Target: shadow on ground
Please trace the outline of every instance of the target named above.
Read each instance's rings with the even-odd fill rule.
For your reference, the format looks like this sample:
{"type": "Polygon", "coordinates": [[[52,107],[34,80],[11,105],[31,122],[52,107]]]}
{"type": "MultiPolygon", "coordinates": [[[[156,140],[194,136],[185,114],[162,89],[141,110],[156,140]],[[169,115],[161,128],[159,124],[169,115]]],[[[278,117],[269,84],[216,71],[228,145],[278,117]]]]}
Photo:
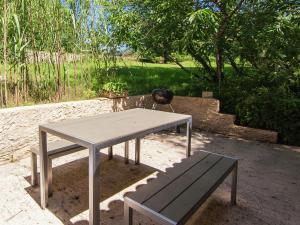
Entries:
{"type": "MultiPolygon", "coordinates": [[[[71,224],[82,225],[89,224],[87,220],[72,222],[72,218],[73,218],[88,210],[88,156],[53,168],[53,196],[49,198],[49,202],[48,209],[65,224],[71,224]]],[[[131,161],[129,165],[125,165],[123,158],[115,156],[113,160],[107,160],[107,156],[101,153],[101,160],[100,185],[101,195],[99,201],[101,203],[120,192],[131,185],[157,171],[157,169],[142,164],[138,166],[131,161]]],[[[101,210],[101,220],[112,222],[107,222],[104,224],[115,224],[114,220],[116,216],[123,217],[123,201],[119,200],[112,200],[108,205],[109,210],[101,210]]],[[[40,205],[40,193],[39,187],[32,187],[30,186],[25,189],[35,201],[40,205]]],[[[24,178],[30,183],[30,176],[24,178]]]]}
{"type": "MultiPolygon", "coordinates": [[[[194,130],[192,142],[193,151],[205,150],[234,157],[239,159],[237,206],[230,207],[230,177],[225,181],[187,223],[187,225],[268,225],[297,225],[300,218],[300,200],[299,195],[300,181],[300,154],[294,151],[290,151],[280,145],[275,145],[224,137],[217,135],[202,133],[194,130]]],[[[141,166],[129,165],[125,165],[122,157],[116,156],[112,161],[108,161],[105,155],[101,154],[101,171],[100,182],[101,196],[99,200],[101,207],[101,225],[123,225],[123,195],[127,192],[135,190],[134,183],[143,179],[158,171],[162,171],[178,162],[185,157],[185,143],[184,128],[181,135],[174,132],[165,132],[149,136],[142,141],[141,166]],[[134,188],[128,189],[129,186],[134,188]]],[[[53,170],[54,195],[49,200],[49,211],[64,224],[71,225],[88,225],[88,161],[86,157],[57,166],[53,170]]],[[[134,225],[159,225],[146,217],[134,212],[134,225]]],[[[25,187],[28,194],[39,204],[39,187],[25,187]]],[[[29,182],[30,176],[24,178],[29,182]]],[[[38,210],[38,214],[47,215],[47,213],[43,214],[38,210]]],[[[53,217],[47,220],[53,222],[53,217]]],[[[28,213],[33,213],[31,208],[28,213]]]]}

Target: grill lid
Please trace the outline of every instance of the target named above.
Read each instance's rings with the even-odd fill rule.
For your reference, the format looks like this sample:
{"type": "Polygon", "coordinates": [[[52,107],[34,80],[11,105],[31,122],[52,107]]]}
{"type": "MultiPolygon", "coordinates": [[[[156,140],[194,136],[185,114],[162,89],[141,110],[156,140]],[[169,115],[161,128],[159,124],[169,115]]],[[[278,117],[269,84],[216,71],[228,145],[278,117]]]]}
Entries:
{"type": "Polygon", "coordinates": [[[153,101],[158,104],[163,104],[161,105],[170,104],[173,99],[174,95],[173,92],[167,89],[161,88],[163,89],[154,89],[152,92],[153,101]]]}

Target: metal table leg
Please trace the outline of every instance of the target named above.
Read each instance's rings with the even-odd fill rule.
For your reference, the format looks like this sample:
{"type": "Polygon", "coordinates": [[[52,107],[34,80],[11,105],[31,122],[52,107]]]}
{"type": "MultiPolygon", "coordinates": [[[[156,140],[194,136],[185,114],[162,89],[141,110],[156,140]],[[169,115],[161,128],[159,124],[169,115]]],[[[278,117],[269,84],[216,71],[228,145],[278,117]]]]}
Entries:
{"type": "Polygon", "coordinates": [[[189,120],[187,123],[186,138],[187,136],[187,143],[186,156],[189,157],[191,156],[191,141],[192,125],[192,120],[189,120]]]}
{"type": "Polygon", "coordinates": [[[125,154],[125,164],[128,164],[129,162],[129,143],[127,140],[125,143],[125,150],[124,148],[125,154]]]}
{"type": "Polygon", "coordinates": [[[113,146],[110,146],[108,149],[108,158],[110,161],[113,157],[113,146]]]}
{"type": "Polygon", "coordinates": [[[40,183],[41,201],[41,205],[42,209],[45,209],[47,207],[48,201],[48,188],[49,186],[48,181],[49,183],[48,176],[48,165],[47,146],[47,136],[46,132],[39,130],[39,137],[40,157],[40,183]]]}
{"type": "Polygon", "coordinates": [[[37,156],[36,154],[32,152],[31,155],[31,185],[34,186],[37,184],[37,175],[38,177],[37,172],[37,156]]]}
{"type": "Polygon", "coordinates": [[[52,181],[53,177],[52,174],[52,160],[50,157],[48,160],[48,196],[51,197],[53,193],[52,186],[52,181]]]}
{"type": "Polygon", "coordinates": [[[89,148],[89,225],[99,225],[100,223],[100,210],[99,206],[100,190],[99,176],[100,172],[100,157],[99,150],[93,146],[89,148]]]}
{"type": "Polygon", "coordinates": [[[238,164],[237,162],[232,172],[232,182],[231,186],[232,184],[231,189],[231,203],[232,205],[236,205],[236,201],[237,187],[237,178],[238,168],[238,164]]]}
{"type": "Polygon", "coordinates": [[[141,142],[140,138],[136,138],[135,141],[135,164],[138,165],[140,164],[140,148],[141,142]]]}

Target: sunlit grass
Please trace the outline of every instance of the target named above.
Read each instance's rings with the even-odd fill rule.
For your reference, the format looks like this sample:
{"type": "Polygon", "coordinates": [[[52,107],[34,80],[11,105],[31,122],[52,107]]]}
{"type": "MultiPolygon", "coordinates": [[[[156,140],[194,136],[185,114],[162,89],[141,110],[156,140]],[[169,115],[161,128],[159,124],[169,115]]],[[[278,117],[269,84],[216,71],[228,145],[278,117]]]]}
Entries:
{"type": "MultiPolygon", "coordinates": [[[[201,96],[201,90],[208,90],[207,83],[203,83],[203,80],[197,78],[191,73],[182,70],[177,64],[173,63],[162,64],[160,63],[144,63],[132,60],[118,60],[115,77],[106,77],[101,81],[105,83],[105,80],[114,79],[127,83],[129,95],[139,95],[151,93],[152,90],[156,88],[167,88],[172,90],[176,95],[191,96],[201,96]]],[[[64,63],[60,68],[61,80],[64,90],[65,90],[61,99],[68,100],[86,99],[98,95],[101,90],[101,83],[96,82],[96,77],[100,77],[104,75],[97,74],[96,66],[93,61],[82,61],[84,62],[68,63],[64,63]]],[[[40,63],[38,72],[31,63],[27,65],[28,69],[29,79],[33,81],[33,85],[37,79],[39,82],[43,83],[42,87],[49,87],[51,86],[54,91],[57,80],[57,73],[56,69],[53,65],[45,63],[40,63]]],[[[187,60],[180,62],[187,70],[197,74],[200,76],[206,76],[203,70],[191,60],[187,60]]],[[[8,82],[14,82],[14,77],[18,72],[18,70],[10,71],[8,74],[8,82]]],[[[232,68],[226,64],[225,72],[227,71],[232,72],[232,68]]],[[[40,87],[33,86],[36,91],[41,90],[40,87]]],[[[3,65],[0,65],[0,69],[3,75],[3,65]]],[[[23,103],[27,105],[30,99],[27,99],[28,102],[23,103]]],[[[34,97],[30,102],[35,102],[34,97]]],[[[52,99],[45,99],[46,102],[52,99]]],[[[39,100],[39,102],[45,102],[40,100],[39,100]]]]}

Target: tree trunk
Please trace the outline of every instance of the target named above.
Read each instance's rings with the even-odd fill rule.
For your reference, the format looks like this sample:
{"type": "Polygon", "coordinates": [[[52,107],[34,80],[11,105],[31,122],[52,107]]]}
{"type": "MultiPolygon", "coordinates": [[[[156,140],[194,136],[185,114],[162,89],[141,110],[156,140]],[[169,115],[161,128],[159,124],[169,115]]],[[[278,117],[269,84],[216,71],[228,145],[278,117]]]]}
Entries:
{"type": "Polygon", "coordinates": [[[191,74],[199,79],[201,79],[200,75],[196,73],[193,73],[195,72],[189,70],[182,65],[178,60],[170,55],[169,54],[168,58],[178,65],[182,70],[188,74],[191,74]]]}
{"type": "Polygon", "coordinates": [[[76,56],[74,52],[73,54],[73,67],[74,83],[74,93],[76,97],[77,93],[77,82],[78,84],[77,77],[77,67],[76,56]]]}
{"type": "Polygon", "coordinates": [[[163,63],[166,64],[168,63],[169,59],[169,55],[167,51],[165,50],[164,49],[163,56],[163,63]]]}
{"type": "MultiPolygon", "coordinates": [[[[4,97],[3,99],[3,92],[2,83],[2,79],[0,82],[0,100],[1,106],[2,108],[4,104],[3,101],[4,97]]],[[[1,78],[2,78],[2,77],[1,76],[1,78]]]]}
{"type": "Polygon", "coordinates": [[[239,67],[235,61],[230,55],[229,57],[226,58],[228,58],[233,69],[235,70],[236,74],[240,76],[241,74],[242,76],[244,72],[243,72],[242,68],[239,68],[239,67]]]}
{"type": "MultiPolygon", "coordinates": [[[[31,4],[30,8],[29,19],[32,30],[31,29],[31,34],[32,50],[33,62],[34,66],[33,64],[34,70],[34,77],[37,89],[39,86],[39,84],[37,76],[37,69],[36,64],[37,66],[36,55],[36,47],[34,34],[35,32],[33,21],[32,18],[33,11],[32,6],[31,4]]],[[[32,2],[30,3],[32,4],[32,2]]],[[[30,61],[29,63],[31,63],[30,61]]]]}
{"type": "Polygon", "coordinates": [[[224,67],[223,58],[223,52],[222,47],[218,46],[217,45],[216,56],[216,74],[215,78],[216,78],[218,82],[218,86],[219,96],[221,93],[221,82],[224,75],[223,71],[224,67]]]}
{"type": "Polygon", "coordinates": [[[66,72],[65,72],[67,77],[66,76],[67,82],[67,97],[69,101],[70,98],[70,89],[71,91],[70,82],[70,76],[68,71],[66,71],[65,66],[64,68],[64,72],[65,70],[66,72]]]}
{"type": "Polygon", "coordinates": [[[4,66],[4,97],[3,101],[4,105],[7,105],[7,71],[7,0],[4,0],[3,4],[4,4],[3,27],[3,35],[4,33],[3,42],[3,48],[4,66]]]}
{"type": "Polygon", "coordinates": [[[222,50],[219,48],[217,48],[216,55],[216,78],[220,81],[221,81],[223,74],[224,65],[223,64],[223,59],[222,50]]]}
{"type": "Polygon", "coordinates": [[[197,53],[193,46],[190,45],[187,50],[190,55],[198,62],[201,64],[206,72],[207,73],[212,77],[216,76],[215,75],[215,71],[214,70],[209,64],[201,55],[202,54],[197,53]]]}
{"type": "Polygon", "coordinates": [[[15,66],[14,69],[14,78],[15,94],[15,103],[18,107],[19,103],[19,81],[17,72],[15,66]]]}
{"type": "Polygon", "coordinates": [[[56,100],[60,100],[61,98],[61,79],[60,62],[61,64],[60,60],[61,60],[60,56],[61,52],[60,45],[58,42],[58,52],[56,54],[57,57],[56,58],[57,75],[57,89],[58,93],[56,94],[58,94],[57,98],[59,98],[56,100]]]}

